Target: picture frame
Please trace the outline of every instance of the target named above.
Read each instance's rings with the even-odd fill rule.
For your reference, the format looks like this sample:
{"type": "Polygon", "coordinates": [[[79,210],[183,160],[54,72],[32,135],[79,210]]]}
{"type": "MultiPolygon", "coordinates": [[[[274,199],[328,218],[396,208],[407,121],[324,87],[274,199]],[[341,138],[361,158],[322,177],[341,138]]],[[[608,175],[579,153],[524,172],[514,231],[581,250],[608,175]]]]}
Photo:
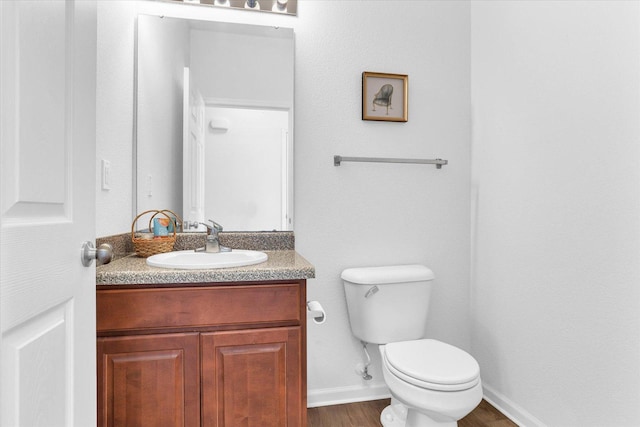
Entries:
{"type": "Polygon", "coordinates": [[[365,72],[362,73],[362,120],[404,122],[408,122],[408,75],[373,72],[365,72]]]}

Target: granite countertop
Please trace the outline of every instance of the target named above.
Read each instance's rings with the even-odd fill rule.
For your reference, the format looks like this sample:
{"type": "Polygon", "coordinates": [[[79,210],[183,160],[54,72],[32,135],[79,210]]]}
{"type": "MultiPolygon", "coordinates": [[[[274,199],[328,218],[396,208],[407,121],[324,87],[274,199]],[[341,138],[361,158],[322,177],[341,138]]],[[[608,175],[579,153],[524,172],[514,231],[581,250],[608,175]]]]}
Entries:
{"type": "Polygon", "coordinates": [[[315,269],[310,263],[294,250],[264,250],[269,259],[264,263],[240,267],[199,270],[182,270],[151,267],[146,264],[146,259],[133,255],[124,256],[113,261],[109,264],[98,266],[96,272],[97,285],[132,285],[155,284],[186,284],[216,282],[242,282],[251,281],[307,279],[315,277],[315,269]]]}

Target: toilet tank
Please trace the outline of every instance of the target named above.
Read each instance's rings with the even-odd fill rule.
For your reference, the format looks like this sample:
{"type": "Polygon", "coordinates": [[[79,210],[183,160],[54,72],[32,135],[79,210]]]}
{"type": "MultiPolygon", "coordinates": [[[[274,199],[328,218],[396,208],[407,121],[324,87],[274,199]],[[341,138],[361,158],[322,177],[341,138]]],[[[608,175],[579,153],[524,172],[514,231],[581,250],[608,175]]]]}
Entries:
{"type": "Polygon", "coordinates": [[[354,335],[362,341],[379,344],[423,338],[425,333],[433,273],[430,269],[422,265],[400,265],[394,266],[359,268],[350,268],[343,271],[341,276],[343,280],[351,328],[354,335]]]}

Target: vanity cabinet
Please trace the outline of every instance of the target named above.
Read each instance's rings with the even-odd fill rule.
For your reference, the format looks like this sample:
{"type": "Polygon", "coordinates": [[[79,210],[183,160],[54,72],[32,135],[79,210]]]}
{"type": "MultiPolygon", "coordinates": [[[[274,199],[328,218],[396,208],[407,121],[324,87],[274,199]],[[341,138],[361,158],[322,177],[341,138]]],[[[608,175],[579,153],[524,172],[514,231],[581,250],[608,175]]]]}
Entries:
{"type": "Polygon", "coordinates": [[[122,426],[291,427],[306,427],[306,279],[271,282],[216,283],[162,286],[98,286],[97,297],[98,408],[98,426],[122,426]]]}

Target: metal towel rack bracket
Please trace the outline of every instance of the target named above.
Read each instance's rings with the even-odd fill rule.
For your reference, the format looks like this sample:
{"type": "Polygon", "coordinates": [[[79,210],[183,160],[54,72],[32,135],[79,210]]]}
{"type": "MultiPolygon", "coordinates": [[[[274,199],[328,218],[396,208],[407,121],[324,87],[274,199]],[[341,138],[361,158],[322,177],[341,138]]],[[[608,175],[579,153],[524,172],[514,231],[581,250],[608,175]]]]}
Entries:
{"type": "Polygon", "coordinates": [[[441,159],[414,159],[392,158],[384,158],[362,157],[349,157],[337,155],[334,155],[334,166],[340,166],[342,162],[368,162],[391,163],[400,163],[423,164],[434,164],[439,169],[441,169],[443,165],[447,165],[449,161],[441,159]]]}

